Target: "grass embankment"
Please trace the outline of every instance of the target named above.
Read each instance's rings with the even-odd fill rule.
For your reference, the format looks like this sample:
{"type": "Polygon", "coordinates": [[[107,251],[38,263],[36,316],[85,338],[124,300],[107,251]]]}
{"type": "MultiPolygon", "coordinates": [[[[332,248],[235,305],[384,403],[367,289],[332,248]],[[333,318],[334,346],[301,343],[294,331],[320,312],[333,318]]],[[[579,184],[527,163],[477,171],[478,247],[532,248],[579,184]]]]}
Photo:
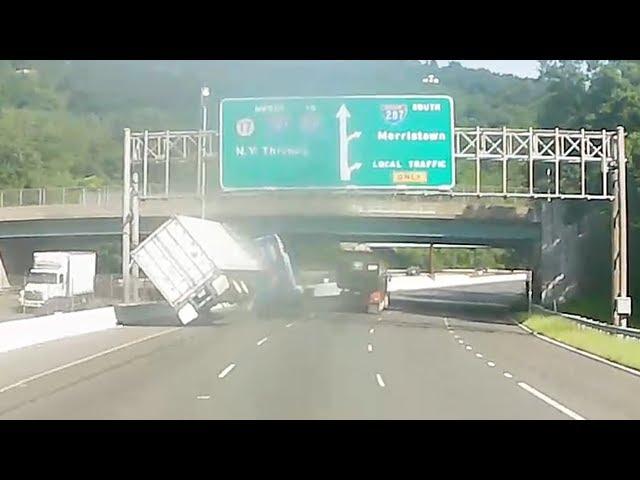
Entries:
{"type": "Polygon", "coordinates": [[[584,351],[598,355],[614,362],[640,370],[640,341],[632,339],[626,339],[588,328],[581,328],[579,324],[557,315],[535,312],[530,315],[522,314],[521,323],[534,331],[584,351]]]}

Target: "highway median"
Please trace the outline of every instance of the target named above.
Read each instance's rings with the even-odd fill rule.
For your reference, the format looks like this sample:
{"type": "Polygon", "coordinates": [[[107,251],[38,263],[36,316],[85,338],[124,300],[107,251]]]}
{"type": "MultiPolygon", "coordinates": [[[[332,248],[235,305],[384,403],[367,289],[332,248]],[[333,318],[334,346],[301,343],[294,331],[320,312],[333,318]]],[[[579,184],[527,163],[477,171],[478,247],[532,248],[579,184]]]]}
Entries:
{"type": "Polygon", "coordinates": [[[593,354],[621,365],[640,370],[640,340],[619,335],[612,334],[583,325],[557,314],[534,310],[531,314],[518,314],[516,318],[519,323],[534,332],[585,352],[593,354]]]}

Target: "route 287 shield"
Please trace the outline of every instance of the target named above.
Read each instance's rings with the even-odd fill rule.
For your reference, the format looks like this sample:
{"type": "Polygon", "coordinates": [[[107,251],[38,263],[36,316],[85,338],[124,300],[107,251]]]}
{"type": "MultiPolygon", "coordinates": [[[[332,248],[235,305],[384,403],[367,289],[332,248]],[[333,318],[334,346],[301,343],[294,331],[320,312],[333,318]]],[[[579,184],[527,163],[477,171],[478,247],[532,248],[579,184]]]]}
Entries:
{"type": "Polygon", "coordinates": [[[408,106],[405,104],[388,104],[384,105],[381,105],[381,108],[384,120],[388,123],[393,125],[397,124],[401,122],[405,119],[408,112],[408,106]]]}

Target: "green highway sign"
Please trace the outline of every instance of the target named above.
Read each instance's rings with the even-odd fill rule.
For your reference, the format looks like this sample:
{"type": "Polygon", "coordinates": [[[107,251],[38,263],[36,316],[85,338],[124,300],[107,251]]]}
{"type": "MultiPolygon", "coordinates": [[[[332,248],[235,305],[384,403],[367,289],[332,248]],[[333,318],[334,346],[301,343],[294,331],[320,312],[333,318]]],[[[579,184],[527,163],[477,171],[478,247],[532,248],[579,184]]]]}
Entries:
{"type": "Polygon", "coordinates": [[[223,190],[258,189],[382,189],[418,188],[451,189],[455,184],[453,99],[446,96],[407,95],[403,96],[367,96],[256,98],[223,99],[220,106],[220,183],[223,190]]]}

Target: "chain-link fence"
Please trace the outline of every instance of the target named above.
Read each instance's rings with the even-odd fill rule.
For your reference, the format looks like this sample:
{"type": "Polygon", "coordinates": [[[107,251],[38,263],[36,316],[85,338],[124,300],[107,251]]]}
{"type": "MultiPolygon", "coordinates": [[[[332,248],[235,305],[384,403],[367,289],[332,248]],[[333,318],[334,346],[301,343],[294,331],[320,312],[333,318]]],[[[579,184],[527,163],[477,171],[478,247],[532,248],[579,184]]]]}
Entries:
{"type": "MultiPolygon", "coordinates": [[[[121,275],[117,274],[106,274],[96,276],[95,293],[95,297],[98,298],[108,299],[113,303],[121,302],[123,298],[123,283],[121,275]]],[[[157,290],[149,280],[145,278],[141,278],[138,282],[138,297],[140,302],[162,301],[162,297],[157,290]]]]}
{"type": "Polygon", "coordinates": [[[121,187],[107,187],[96,188],[74,187],[54,187],[23,189],[0,190],[0,208],[8,207],[33,206],[72,205],[106,207],[120,205],[122,198],[122,192],[121,187]]]}
{"type": "MultiPolygon", "coordinates": [[[[120,275],[114,274],[100,274],[96,276],[94,293],[90,295],[49,299],[42,307],[25,309],[20,305],[20,292],[24,287],[26,279],[25,275],[10,275],[9,280],[12,288],[0,292],[0,321],[10,320],[35,316],[51,314],[55,312],[68,312],[113,305],[120,303],[123,297],[122,279],[120,275]]],[[[141,303],[148,302],[161,301],[162,297],[152,284],[146,279],[141,279],[138,286],[138,298],[141,303]]]]}

